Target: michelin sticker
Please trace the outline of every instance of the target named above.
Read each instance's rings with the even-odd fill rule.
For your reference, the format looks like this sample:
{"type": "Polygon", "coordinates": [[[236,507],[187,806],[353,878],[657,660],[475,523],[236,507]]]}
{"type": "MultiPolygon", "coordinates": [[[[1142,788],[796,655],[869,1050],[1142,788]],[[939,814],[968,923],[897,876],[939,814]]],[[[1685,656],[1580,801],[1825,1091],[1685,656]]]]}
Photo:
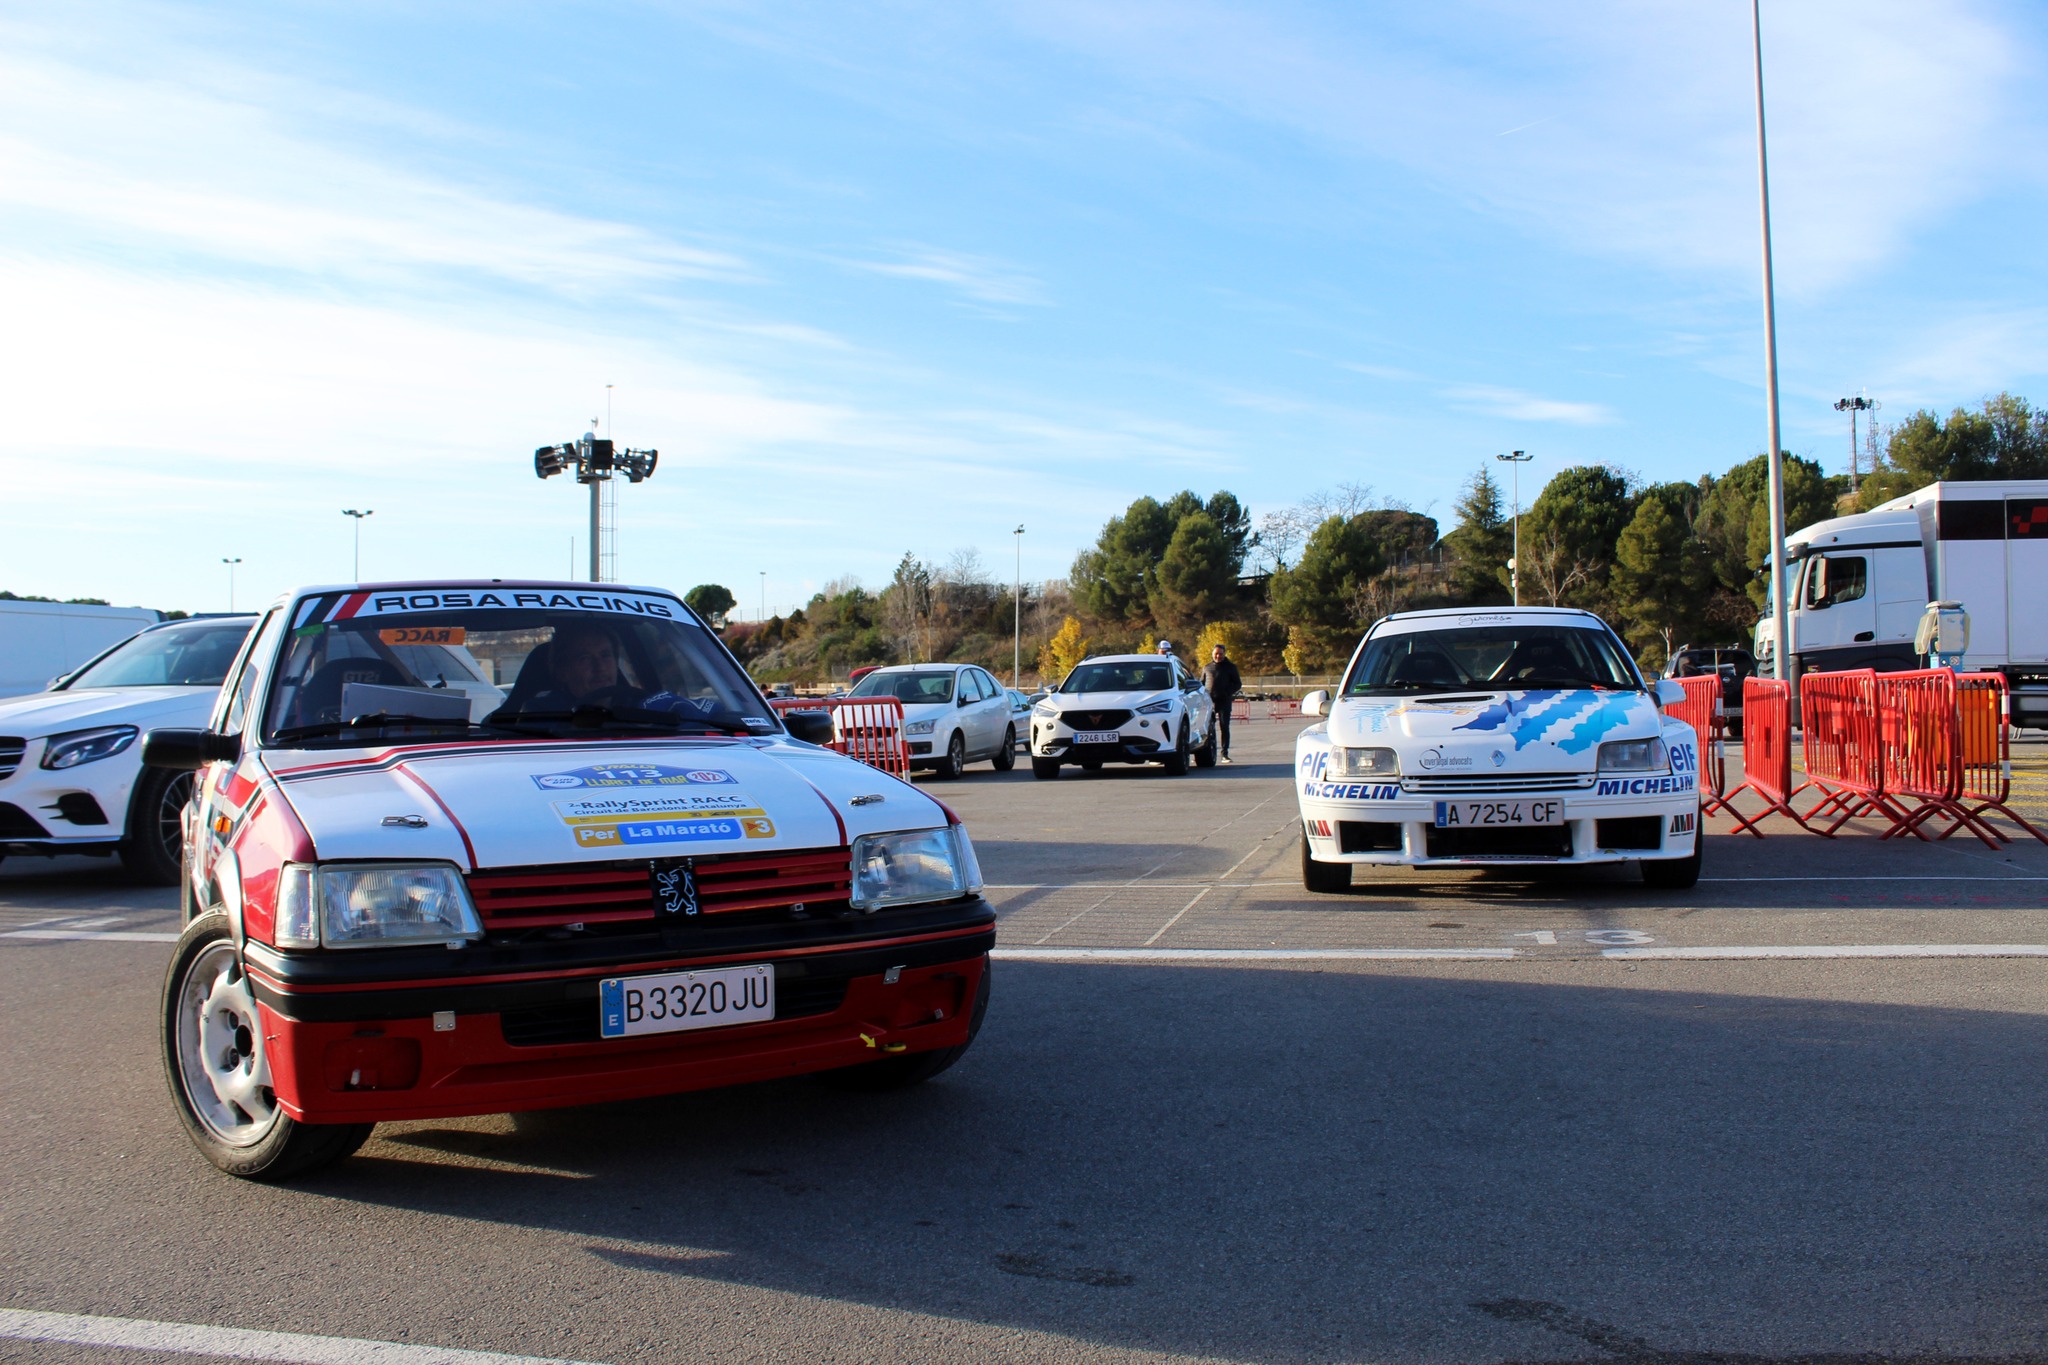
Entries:
{"type": "Polygon", "coordinates": [[[646,796],[609,796],[552,802],[557,815],[569,827],[579,848],[614,848],[666,843],[773,838],[775,824],[750,796],[738,791],[720,792],[702,791],[646,796]]]}
{"type": "Polygon", "coordinates": [[[667,788],[714,784],[732,784],[735,780],[729,772],[713,769],[687,769],[662,765],[598,765],[574,769],[564,772],[532,775],[533,782],[543,790],[646,788],[667,788]]]}
{"type": "Polygon", "coordinates": [[[1304,797],[1327,800],[1391,801],[1399,799],[1402,791],[1398,784],[1338,783],[1310,781],[1302,783],[1301,792],[1304,797]]]}
{"type": "Polygon", "coordinates": [[[1634,795],[1666,795],[1687,793],[1695,790],[1695,777],[1689,774],[1654,778],[1602,779],[1596,785],[1595,796],[1634,795]]]}

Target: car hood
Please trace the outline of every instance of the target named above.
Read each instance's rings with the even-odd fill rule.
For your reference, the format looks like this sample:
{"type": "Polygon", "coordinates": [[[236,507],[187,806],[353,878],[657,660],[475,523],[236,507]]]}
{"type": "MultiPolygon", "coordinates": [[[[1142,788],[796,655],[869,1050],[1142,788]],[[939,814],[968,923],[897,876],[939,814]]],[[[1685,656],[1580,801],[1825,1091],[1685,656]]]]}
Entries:
{"type": "Polygon", "coordinates": [[[1170,689],[1165,691],[1149,690],[1063,694],[1052,694],[1048,699],[1061,711],[1071,710],[1136,709],[1142,705],[1172,698],[1177,694],[1170,689]]]}
{"type": "Polygon", "coordinates": [[[1661,732],[1661,716],[1647,693],[1573,689],[1458,694],[1447,698],[1359,698],[1338,700],[1327,723],[1331,743],[1348,747],[1387,746],[1402,754],[1404,771],[1484,772],[1511,767],[1527,771],[1592,770],[1601,741],[1653,737],[1661,732]]]}
{"type": "Polygon", "coordinates": [[[473,745],[368,750],[268,751],[263,757],[324,860],[418,857],[484,868],[839,847],[862,834],[948,824],[946,808],[908,784],[833,752],[789,741],[473,745]],[[383,823],[390,817],[422,817],[425,825],[383,823]]]}
{"type": "Polygon", "coordinates": [[[219,688],[199,686],[161,686],[82,689],[39,693],[0,700],[0,733],[28,737],[42,736],[104,724],[131,724],[142,728],[204,725],[219,688]]]}

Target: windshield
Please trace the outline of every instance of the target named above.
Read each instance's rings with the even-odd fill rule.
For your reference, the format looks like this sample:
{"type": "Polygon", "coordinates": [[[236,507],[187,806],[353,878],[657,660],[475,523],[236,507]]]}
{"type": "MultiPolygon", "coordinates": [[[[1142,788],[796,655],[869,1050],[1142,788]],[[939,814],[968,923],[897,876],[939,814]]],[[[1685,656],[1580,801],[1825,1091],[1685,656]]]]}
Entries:
{"type": "Polygon", "coordinates": [[[848,694],[853,697],[895,697],[906,705],[950,703],[954,696],[955,674],[953,670],[917,670],[897,672],[878,672],[867,674],[848,694]]]}
{"type": "Polygon", "coordinates": [[[1172,668],[1169,663],[1149,661],[1123,661],[1119,662],[1086,662],[1077,667],[1061,684],[1058,690],[1062,693],[1087,693],[1167,690],[1173,686],[1172,668]]]}
{"type": "Polygon", "coordinates": [[[219,687],[253,624],[253,617],[175,625],[146,631],[118,646],[65,683],[65,690],[88,688],[162,686],[219,687]]]}
{"type": "Polygon", "coordinates": [[[592,732],[767,733],[779,728],[763,700],[713,637],[669,597],[621,592],[423,590],[385,595],[331,594],[300,601],[282,660],[272,675],[263,729],[267,744],[362,742],[367,729],[385,740],[417,731],[444,740],[451,730],[548,735],[592,732]]]}
{"type": "Polygon", "coordinates": [[[1595,688],[1637,690],[1637,677],[1607,632],[1582,626],[1502,625],[1383,634],[1368,641],[1345,683],[1344,696],[1400,695],[1510,689],[1595,688]]]}

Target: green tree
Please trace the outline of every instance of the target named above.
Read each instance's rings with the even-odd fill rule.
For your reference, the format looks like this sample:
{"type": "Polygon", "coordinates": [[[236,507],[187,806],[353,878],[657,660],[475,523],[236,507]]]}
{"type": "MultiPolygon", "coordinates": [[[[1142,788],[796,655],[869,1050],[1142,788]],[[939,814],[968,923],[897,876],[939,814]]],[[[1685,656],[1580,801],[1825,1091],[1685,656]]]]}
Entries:
{"type": "MultiPolygon", "coordinates": [[[[1838,514],[1838,490],[1817,462],[1783,452],[1781,459],[1785,507],[1785,529],[1788,534],[1838,514]]],[[[1752,569],[1746,584],[1747,594],[1759,612],[1768,605],[1768,579],[1754,572],[1767,566],[1771,558],[1770,511],[1766,457],[1758,456],[1754,462],[1765,465],[1765,489],[1750,508],[1747,538],[1747,557],[1752,569]]]]}
{"type": "Polygon", "coordinates": [[[1637,645],[1644,662],[1660,667],[1681,637],[1691,638],[1702,620],[1713,573],[1706,549],[1692,533],[1692,518],[1685,503],[1698,500],[1693,485],[1678,484],[1647,490],[1638,503],[1635,514],[1617,538],[1611,584],[1613,599],[1630,642],[1637,645]]]}
{"type": "Polygon", "coordinates": [[[1135,500],[1121,516],[1112,518],[1105,526],[1094,548],[1078,556],[1071,574],[1074,591],[1083,606],[1102,621],[1142,625],[1149,610],[1149,600],[1157,565],[1171,541],[1176,522],[1165,506],[1148,496],[1135,500]]]}
{"type": "Polygon", "coordinates": [[[1510,600],[1505,564],[1513,549],[1512,523],[1503,510],[1500,486],[1484,464],[1464,486],[1455,508],[1459,523],[1443,539],[1452,556],[1451,587],[1459,601],[1475,605],[1502,604],[1510,600]]]}
{"type": "Polygon", "coordinates": [[[1288,656],[1292,672],[1312,672],[1337,662],[1348,652],[1364,625],[1374,584],[1385,563],[1366,519],[1369,514],[1351,517],[1329,517],[1310,534],[1295,566],[1276,572],[1269,581],[1269,600],[1272,617],[1289,628],[1288,656]]]}
{"type": "Polygon", "coordinates": [[[1257,541],[1257,535],[1252,531],[1250,515],[1235,496],[1227,491],[1219,491],[1210,497],[1203,509],[1223,533],[1228,547],[1233,576],[1241,574],[1246,557],[1257,541]]]}
{"type": "Polygon", "coordinates": [[[708,620],[719,620],[735,606],[736,599],[733,593],[724,586],[716,584],[701,584],[689,590],[684,599],[686,604],[708,620]]]}
{"type": "Polygon", "coordinates": [[[2003,392],[1982,402],[1975,412],[1956,407],[1945,421],[1929,410],[1919,410],[1891,430],[1883,464],[1859,487],[1858,508],[1868,509],[1901,494],[1937,481],[2034,478],[2048,477],[2048,410],[2035,411],[2024,398],[2003,392]]]}
{"type": "Polygon", "coordinates": [[[1629,477],[1607,466],[1587,465],[1563,469],[1549,481],[1523,518],[1520,569],[1523,601],[1543,600],[1552,605],[1577,605],[1598,609],[1605,604],[1614,546],[1635,511],[1633,491],[1629,477]]]}
{"type": "Polygon", "coordinates": [[[1241,554],[1233,555],[1230,537],[1206,511],[1197,511],[1180,520],[1157,569],[1149,599],[1153,619],[1162,626],[1179,632],[1216,617],[1235,594],[1241,554]]]}

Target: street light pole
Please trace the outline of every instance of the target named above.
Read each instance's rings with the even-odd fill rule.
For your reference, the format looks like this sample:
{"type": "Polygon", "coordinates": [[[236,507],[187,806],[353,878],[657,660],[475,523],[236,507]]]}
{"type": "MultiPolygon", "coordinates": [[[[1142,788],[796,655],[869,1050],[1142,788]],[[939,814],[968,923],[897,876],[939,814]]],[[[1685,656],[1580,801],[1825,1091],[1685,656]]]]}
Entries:
{"type": "Polygon", "coordinates": [[[374,514],[374,509],[361,510],[351,509],[343,509],[343,514],[353,519],[354,527],[354,563],[352,581],[360,582],[360,530],[362,520],[374,514]]]}
{"type": "Polygon", "coordinates": [[[243,561],[239,556],[234,558],[224,558],[220,561],[228,567],[228,611],[232,614],[234,610],[234,582],[235,566],[243,561]]]}
{"type": "Polygon", "coordinates": [[[1519,608],[1519,572],[1520,566],[1519,543],[1519,466],[1533,460],[1533,456],[1518,450],[1508,454],[1495,455],[1496,460],[1509,463],[1513,469],[1513,542],[1511,567],[1511,588],[1513,604],[1519,608]]]}
{"type": "Polygon", "coordinates": [[[1021,540],[1026,528],[1020,523],[1013,532],[1016,550],[1016,564],[1013,588],[1014,629],[1013,642],[1013,667],[1012,688],[1019,688],[1021,672],[1021,540]]]}
{"type": "Polygon", "coordinates": [[[759,571],[760,577],[760,611],[759,620],[765,624],[767,617],[765,607],[765,570],[759,571]]]}
{"type": "Polygon", "coordinates": [[[1789,625],[1784,541],[1786,532],[1775,329],[1774,291],[1769,210],[1766,131],[1759,0],[1752,0],[1753,44],[1758,155],[1767,395],[1769,520],[1770,524],[1771,607],[1774,626],[1773,673],[1777,681],[1791,680],[1789,625]]]}

